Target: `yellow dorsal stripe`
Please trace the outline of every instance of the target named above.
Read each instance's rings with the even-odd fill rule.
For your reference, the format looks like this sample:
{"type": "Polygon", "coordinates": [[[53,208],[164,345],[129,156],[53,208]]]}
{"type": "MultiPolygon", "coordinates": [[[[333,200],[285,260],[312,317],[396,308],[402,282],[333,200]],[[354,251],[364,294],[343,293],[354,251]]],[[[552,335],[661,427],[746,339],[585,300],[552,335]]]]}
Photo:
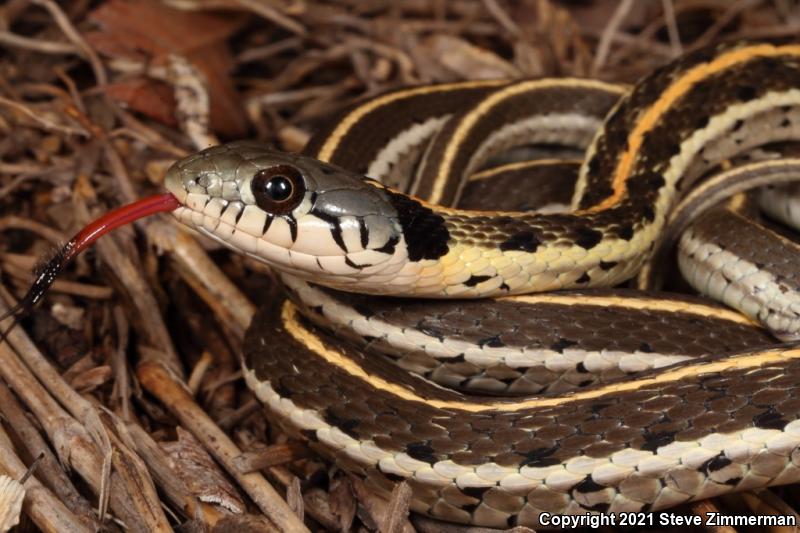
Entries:
{"type": "Polygon", "coordinates": [[[573,165],[577,169],[583,160],[575,159],[535,159],[533,160],[527,160],[509,163],[494,167],[472,174],[468,179],[469,182],[489,179],[506,172],[512,172],[520,170],[525,170],[536,167],[556,166],[573,165]]]}
{"type": "Polygon", "coordinates": [[[595,212],[610,208],[620,201],[626,190],[626,182],[635,158],[641,147],[644,135],[655,127],[665,113],[676,101],[684,95],[698,82],[714,74],[756,57],[770,57],[782,55],[800,55],[800,45],[775,46],[767,44],[761,44],[732,50],[719,56],[707,63],[700,64],[692,68],[670,85],[652,105],[643,114],[628,137],[627,150],[622,154],[614,172],[612,186],[614,193],[598,204],[586,210],[586,212],[595,212]]]}
{"type": "Polygon", "coordinates": [[[498,298],[498,300],[509,300],[533,304],[543,303],[547,304],[592,306],[605,307],[611,306],[637,310],[646,309],[653,309],[659,311],[685,313],[703,317],[711,317],[732,322],[748,325],[758,325],[753,320],[732,310],[700,304],[677,300],[646,298],[635,298],[611,295],[607,296],[576,295],[553,293],[535,294],[498,298]]]}
{"type": "Polygon", "coordinates": [[[476,123],[493,107],[514,96],[525,92],[545,89],[562,87],[566,89],[578,87],[598,89],[616,93],[621,95],[627,90],[625,86],[612,84],[594,80],[576,79],[565,78],[561,79],[546,79],[532,80],[515,84],[505,89],[499,90],[486,98],[462,119],[444,151],[428,202],[434,204],[439,202],[445,189],[451,167],[464,140],[473,129],[476,123]]]}
{"type": "Polygon", "coordinates": [[[338,351],[327,347],[317,335],[303,327],[298,320],[296,308],[287,300],[282,310],[282,319],[286,332],[311,352],[300,356],[317,356],[339,369],[362,381],[370,388],[394,395],[397,399],[429,405],[439,409],[451,409],[472,412],[483,412],[490,411],[513,412],[520,410],[551,407],[573,402],[593,399],[611,394],[634,391],[648,386],[665,384],[707,373],[720,373],[730,370],[745,370],[769,364],[784,365],[791,359],[800,359],[800,348],[785,349],[777,348],[707,363],[690,364],[650,377],[612,384],[581,392],[568,393],[562,396],[522,400],[513,398],[503,402],[477,403],[466,401],[459,401],[423,398],[412,390],[396,383],[390,382],[378,376],[368,374],[361,366],[338,351]]]}
{"type": "Polygon", "coordinates": [[[417,87],[391,93],[368,101],[364,104],[355,108],[341,120],[314,157],[328,163],[343,139],[354,125],[365,116],[382,106],[407,98],[423,94],[427,94],[458,89],[463,89],[498,86],[508,83],[508,80],[478,80],[472,81],[417,87]]]}

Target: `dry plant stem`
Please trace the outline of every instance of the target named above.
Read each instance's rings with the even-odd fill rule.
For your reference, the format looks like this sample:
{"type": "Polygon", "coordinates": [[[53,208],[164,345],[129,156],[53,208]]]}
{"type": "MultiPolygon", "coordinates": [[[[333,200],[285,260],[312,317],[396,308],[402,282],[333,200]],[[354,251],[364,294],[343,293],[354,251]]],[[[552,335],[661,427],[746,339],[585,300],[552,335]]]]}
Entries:
{"type": "MultiPolygon", "coordinates": [[[[619,56],[625,57],[629,55],[631,51],[636,49],[647,52],[653,56],[655,61],[666,61],[671,55],[671,48],[667,45],[662,44],[654,41],[643,41],[639,35],[632,35],[625,33],[616,33],[612,39],[612,43],[622,45],[626,48],[620,50],[619,56]]],[[[603,36],[603,32],[598,31],[593,28],[588,28],[581,34],[587,37],[599,39],[603,36]]]]}
{"type": "Polygon", "coordinates": [[[664,13],[665,24],[668,31],[673,57],[677,57],[683,53],[679,31],[677,25],[675,10],[673,3],[673,0],[662,0],[662,4],[664,13]]]}
{"type": "Polygon", "coordinates": [[[619,3],[603,33],[597,47],[595,58],[591,70],[593,76],[596,76],[605,64],[614,38],[625,18],[633,6],[633,0],[620,0],[619,3]]]}
{"type": "Polygon", "coordinates": [[[103,141],[104,155],[116,179],[116,183],[119,188],[122,203],[130,203],[136,201],[140,196],[136,191],[132,184],[126,168],[119,154],[112,144],[108,140],[107,136],[104,135],[103,141]]]}
{"type": "Polygon", "coordinates": [[[130,380],[126,355],[126,349],[129,340],[130,326],[122,308],[119,306],[114,306],[113,313],[115,325],[115,329],[117,333],[117,346],[111,356],[111,364],[114,376],[114,381],[113,396],[118,400],[118,407],[121,412],[122,419],[126,421],[131,421],[130,388],[130,380]]]}
{"type": "Polygon", "coordinates": [[[132,303],[138,320],[133,321],[134,325],[139,325],[139,333],[144,335],[151,345],[157,347],[161,360],[179,375],[183,376],[183,367],[172,343],[171,338],[159,310],[159,305],[151,289],[143,275],[141,265],[121,249],[114,240],[114,236],[110,236],[97,242],[96,247],[104,263],[110,267],[119,281],[124,285],[126,292],[132,303]]]}
{"type": "MultiPolygon", "coordinates": [[[[720,509],[710,500],[701,500],[689,504],[691,511],[696,515],[701,517],[705,521],[708,512],[720,513],[720,509]]],[[[737,533],[736,529],[730,526],[713,526],[715,527],[706,526],[705,529],[711,533],[737,533]]]]}
{"type": "Polygon", "coordinates": [[[235,410],[226,415],[223,415],[221,418],[217,419],[217,424],[226,432],[235,427],[252,414],[262,409],[262,404],[257,400],[251,398],[235,410]]]}
{"type": "Polygon", "coordinates": [[[272,445],[257,451],[247,452],[235,458],[234,463],[238,470],[244,473],[251,472],[273,466],[284,464],[299,459],[308,457],[312,454],[306,445],[298,441],[294,441],[286,443],[272,445]]]}
{"type": "MultiPolygon", "coordinates": [[[[54,292],[74,295],[86,298],[100,300],[107,300],[113,296],[113,290],[109,287],[98,286],[64,280],[56,280],[50,288],[54,292]]],[[[8,256],[3,256],[3,270],[9,275],[27,284],[30,282],[32,269],[36,266],[37,262],[34,257],[29,258],[33,261],[25,261],[25,266],[20,266],[16,259],[8,260],[8,256]]]]}
{"type": "Polygon", "coordinates": [[[483,0],[483,3],[487,10],[507,32],[516,38],[519,38],[522,32],[519,27],[497,1],[498,0],[483,0]]]}
{"type": "Polygon", "coordinates": [[[268,3],[256,0],[232,0],[232,4],[237,4],[242,7],[251,11],[285,29],[300,36],[305,36],[307,33],[305,27],[293,19],[283,14],[275,8],[271,7],[268,3]]]}
{"type": "Polygon", "coordinates": [[[47,225],[41,223],[34,220],[13,215],[10,215],[0,218],[0,232],[9,229],[21,229],[30,231],[49,241],[52,245],[61,246],[66,240],[66,236],[59,231],[47,225]]]}
{"type": "Polygon", "coordinates": [[[206,350],[204,350],[200,358],[193,368],[191,373],[187,382],[187,386],[193,395],[197,395],[198,390],[207,371],[213,362],[214,358],[211,353],[206,350]]]}
{"type": "MultiPolygon", "coordinates": [[[[37,479],[35,475],[27,478],[24,484],[25,494],[23,505],[24,511],[42,531],[55,533],[67,531],[78,533],[91,533],[98,529],[88,525],[72,512],[37,479]]],[[[0,472],[16,480],[20,480],[27,473],[27,467],[16,455],[10,439],[0,425],[0,472]]]]}
{"type": "Polygon", "coordinates": [[[254,61],[262,61],[283,52],[299,49],[302,45],[302,39],[295,37],[290,37],[285,39],[262,46],[249,48],[241,52],[236,59],[238,64],[254,61]]]}
{"type": "Polygon", "coordinates": [[[173,507],[180,510],[186,518],[199,520],[211,528],[224,515],[217,507],[200,502],[191,492],[172,467],[168,458],[165,453],[145,430],[137,424],[128,424],[127,429],[137,452],[147,464],[156,484],[166,497],[173,507]]]}
{"type": "Polygon", "coordinates": [[[130,437],[125,434],[125,426],[109,411],[104,409],[100,411],[100,416],[112,443],[114,454],[114,473],[125,486],[136,509],[140,513],[139,517],[149,532],[170,532],[172,529],[161,507],[161,503],[144,461],[134,452],[130,437]]]}
{"type": "Polygon", "coordinates": [[[45,8],[50,14],[67,38],[79,49],[88,60],[91,66],[98,84],[104,87],[108,82],[106,73],[102,63],[98,56],[72,24],[69,19],[59,6],[51,0],[30,0],[35,4],[45,8]]]}
{"type": "Polygon", "coordinates": [[[754,507],[754,514],[764,514],[765,512],[773,514],[791,515],[795,517],[796,521],[800,524],[800,514],[783,500],[779,497],[769,488],[763,489],[756,489],[750,492],[755,496],[758,497],[761,505],[765,506],[766,511],[762,512],[762,510],[759,506],[754,507]]]}
{"type": "Polygon", "coordinates": [[[755,40],[768,38],[792,37],[796,37],[800,32],[800,24],[796,23],[784,25],[769,26],[761,28],[756,28],[744,30],[736,33],[731,36],[732,40],[744,38],[755,40]]]}
{"type": "Polygon", "coordinates": [[[6,31],[0,31],[0,44],[47,54],[75,54],[77,49],[73,44],[52,41],[48,41],[27,37],[6,31]]]}
{"type": "MultiPolygon", "coordinates": [[[[45,402],[40,405],[42,414],[49,420],[63,419],[68,416],[58,404],[63,405],[71,415],[92,430],[96,430],[100,428],[96,413],[92,405],[88,402],[66,383],[61,376],[51,365],[21,328],[15,328],[9,332],[6,343],[0,344],[0,348],[5,348],[9,353],[14,363],[19,366],[19,361],[8,348],[9,343],[20,356],[33,375],[25,371],[25,375],[31,380],[30,384],[42,393],[39,397],[35,395],[29,397],[36,403],[45,402]],[[33,379],[34,375],[46,387],[47,391],[54,396],[58,403],[42,389],[40,384],[33,379]],[[48,406],[55,408],[55,410],[48,410],[48,406]]],[[[0,285],[0,316],[9,310],[9,305],[13,300],[8,292],[0,285]]],[[[104,443],[105,439],[102,431],[91,435],[97,443],[104,443]]],[[[22,390],[7,379],[6,382],[22,397],[22,390]]],[[[21,398],[31,409],[31,405],[25,398],[21,398]]],[[[63,451],[56,445],[57,452],[63,451]]],[[[26,393],[30,395],[30,391],[24,389],[26,393]]]]}
{"type": "Polygon", "coordinates": [[[205,412],[191,397],[183,385],[174,380],[162,366],[152,362],[146,362],[139,365],[137,372],[141,384],[178,418],[182,426],[189,430],[206,448],[211,454],[240,485],[261,510],[280,530],[296,532],[309,531],[291,510],[283,499],[259,473],[241,474],[234,465],[234,459],[242,453],[229,437],[209,418],[205,412]]]}
{"type": "MultiPolygon", "coordinates": [[[[118,233],[99,240],[95,245],[101,259],[114,273],[117,279],[125,289],[126,294],[132,303],[139,320],[132,322],[140,327],[140,332],[154,347],[158,347],[160,356],[172,370],[183,376],[183,367],[172,343],[171,337],[160,313],[158,313],[159,305],[147,281],[143,275],[143,269],[136,258],[125,252],[117,242],[122,236],[118,233]]],[[[76,207],[79,219],[87,221],[91,218],[85,205],[76,194],[76,207]]]]}
{"type": "Polygon", "coordinates": [[[184,230],[173,223],[157,220],[147,227],[147,237],[161,249],[172,253],[172,258],[177,264],[179,271],[187,283],[194,288],[219,319],[240,339],[244,337],[244,332],[249,325],[255,310],[254,306],[240,290],[227,278],[193,238],[184,230]]]}
{"type": "Polygon", "coordinates": [[[38,431],[32,424],[24,412],[22,407],[5,384],[0,381],[0,411],[3,417],[19,438],[19,442],[25,446],[30,457],[44,456],[35,473],[36,477],[41,479],[76,516],[83,526],[91,530],[96,530],[99,526],[92,517],[93,513],[91,506],[77,491],[69,478],[62,469],[57,459],[38,431]]]}
{"type": "Polygon", "coordinates": [[[117,117],[124,125],[124,127],[111,131],[108,135],[110,139],[120,136],[127,135],[139,140],[150,147],[151,149],[160,151],[176,158],[182,158],[189,154],[186,150],[175,145],[160,133],[137,119],[134,115],[116,105],[112,109],[117,117]]]}
{"type": "MultiPolygon", "coordinates": [[[[117,469],[121,468],[121,450],[114,452],[107,432],[94,406],[82,397],[69,386],[42,355],[21,328],[14,328],[9,334],[6,343],[0,344],[0,374],[37,418],[53,444],[61,462],[74,468],[89,484],[102,503],[105,497],[110,498],[111,510],[133,531],[163,531],[167,521],[160,509],[153,509],[146,501],[143,506],[139,496],[143,484],[152,482],[148,479],[139,479],[127,486],[118,471],[110,472],[112,462],[117,469]],[[75,418],[70,417],[62,408],[63,404],[75,418]],[[21,364],[16,354],[23,358],[27,368],[21,364]],[[57,398],[57,403],[48,392],[57,398]]],[[[11,301],[7,291],[0,286],[0,314],[6,312],[9,306],[1,300],[11,301]]]]}
{"type": "MultiPolygon", "coordinates": [[[[770,516],[783,515],[787,515],[786,504],[780,500],[767,490],[762,490],[758,492],[744,492],[739,495],[749,509],[754,515],[761,516],[766,515],[770,516]],[[768,501],[766,496],[766,498],[761,495],[765,493],[772,494],[773,498],[768,501]],[[780,504],[775,505],[774,499],[780,501],[780,504]]],[[[767,526],[763,529],[771,533],[797,533],[797,528],[793,526],[767,526]]],[[[797,518],[797,513],[793,511],[788,512],[797,518]]]]}
{"type": "Polygon", "coordinates": [[[59,132],[66,135],[75,135],[83,137],[89,137],[89,134],[84,129],[76,128],[69,126],[52,122],[34,111],[28,107],[16,101],[0,96],[0,104],[11,108],[20,112],[47,131],[55,132],[59,132]]]}
{"type": "Polygon", "coordinates": [[[763,2],[760,0],[738,0],[735,2],[730,2],[724,14],[716,19],[712,25],[699,37],[693,41],[692,45],[689,50],[695,50],[703,47],[711,43],[717,36],[722,29],[727,25],[740,13],[745,10],[757,6],[763,2]]]}

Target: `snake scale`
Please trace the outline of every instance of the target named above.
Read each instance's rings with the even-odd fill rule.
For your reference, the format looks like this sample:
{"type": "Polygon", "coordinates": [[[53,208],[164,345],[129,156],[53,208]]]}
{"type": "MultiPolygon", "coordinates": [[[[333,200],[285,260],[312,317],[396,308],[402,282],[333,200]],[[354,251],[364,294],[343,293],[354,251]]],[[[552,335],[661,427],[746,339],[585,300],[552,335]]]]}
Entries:
{"type": "MultiPolygon", "coordinates": [[[[651,257],[683,200],[700,190],[706,200],[735,182],[788,181],[798,167],[771,161],[744,171],[731,170],[718,183],[707,174],[722,162],[766,144],[800,139],[800,45],[789,43],[728,43],[694,52],[650,74],[631,88],[590,80],[566,79],[477,81],[407,88],[372,98],[337,116],[313,138],[303,154],[288,154],[248,141],[210,148],[176,163],[166,175],[165,186],[180,201],[176,219],[235,250],[269,264],[281,273],[291,300],[267,303],[255,318],[244,343],[245,380],[276,421],[385,494],[401,479],[413,487],[412,509],[445,520],[496,527],[540,526],[542,515],[651,511],[728,492],[800,481],[800,399],[796,396],[800,345],[778,343],[749,318],[698,298],[610,289],[634,277],[651,257]],[[468,180],[507,151],[541,143],[586,151],[579,169],[562,162],[511,163],[488,185],[502,204],[490,211],[483,207],[480,180],[468,180]],[[523,199],[518,185],[538,172],[565,178],[575,193],[561,196],[572,209],[536,212],[546,201],[523,199]],[[382,346],[398,365],[369,352],[382,346]],[[612,347],[597,345],[599,335],[612,347]]],[[[695,270],[696,282],[790,341],[797,336],[791,321],[795,288],[786,289],[794,264],[741,256],[758,247],[745,243],[728,250],[710,243],[712,224],[695,224],[681,239],[682,261],[707,259],[720,263],[722,275],[695,270]],[[754,266],[740,276],[725,274],[724,251],[754,266]],[[749,300],[741,287],[752,280],[759,288],[749,300]]],[[[770,253],[797,254],[790,239],[776,234],[770,253]]],[[[725,212],[734,217],[749,203],[740,199],[725,212]]]]}

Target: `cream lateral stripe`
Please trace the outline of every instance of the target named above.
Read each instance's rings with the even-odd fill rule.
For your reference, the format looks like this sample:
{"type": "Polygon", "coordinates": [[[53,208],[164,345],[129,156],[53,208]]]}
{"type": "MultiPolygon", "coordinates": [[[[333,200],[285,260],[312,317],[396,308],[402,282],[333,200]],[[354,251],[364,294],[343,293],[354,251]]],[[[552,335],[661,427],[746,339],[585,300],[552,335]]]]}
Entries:
{"type": "Polygon", "coordinates": [[[584,295],[578,296],[562,295],[554,293],[535,294],[497,298],[498,301],[510,301],[534,304],[552,304],[568,306],[599,306],[606,307],[611,306],[629,309],[687,313],[703,317],[712,317],[727,321],[749,325],[757,325],[756,322],[745,316],[733,311],[689,302],[653,299],[649,298],[629,298],[614,296],[590,296],[584,295]]]}
{"type": "MultiPolygon", "coordinates": [[[[717,174],[697,185],[682,199],[669,215],[656,252],[644,265],[637,276],[637,288],[641,290],[652,290],[658,288],[656,281],[652,276],[655,267],[654,258],[662,258],[662,251],[674,246],[680,234],[706,211],[727,197],[731,197],[757,187],[769,184],[777,184],[795,181],[800,174],[800,158],[784,158],[776,160],[765,160],[734,167],[724,172],[717,174]]],[[[752,227],[753,222],[749,221],[752,227]]]]}
{"type": "MultiPolygon", "coordinates": [[[[668,219],[668,225],[681,216],[688,206],[699,205],[715,204],[727,196],[731,197],[737,194],[766,184],[766,178],[770,178],[768,183],[780,183],[793,181],[800,172],[800,158],[782,158],[781,159],[760,161],[737,166],[717,174],[697,185],[687,194],[673,210],[668,219]]],[[[694,214],[693,219],[702,214],[702,210],[698,213],[694,214]]]]}
{"type": "Polygon", "coordinates": [[[569,87],[592,88],[617,93],[621,95],[626,92],[626,87],[592,80],[563,78],[565,79],[545,79],[519,83],[498,91],[485,98],[475,109],[468,113],[460,123],[445,151],[430,196],[427,200],[428,203],[437,204],[440,200],[446,185],[447,178],[458,151],[460,150],[465,137],[472,131],[474,124],[486,114],[488,110],[504,100],[524,92],[557,87],[569,87]]]}
{"type": "Polygon", "coordinates": [[[285,329],[296,341],[305,346],[312,353],[322,358],[328,363],[364,382],[371,388],[392,394],[402,400],[425,404],[440,409],[451,409],[472,412],[498,411],[503,412],[515,412],[525,409],[552,407],[578,401],[593,399],[610,394],[633,391],[652,385],[661,385],[701,374],[720,373],[731,370],[740,370],[759,367],[769,364],[785,364],[788,359],[800,359],[800,348],[778,348],[713,362],[689,364],[651,377],[616,383],[581,392],[574,392],[561,396],[524,400],[510,398],[505,402],[497,402],[480,404],[463,401],[453,401],[424,398],[409,389],[376,376],[367,374],[363,368],[337,351],[327,348],[318,336],[303,327],[297,319],[297,311],[294,305],[287,301],[282,310],[282,319],[285,329]]]}
{"type": "Polygon", "coordinates": [[[508,163],[503,165],[490,168],[473,174],[469,177],[468,181],[473,182],[488,179],[494,177],[499,174],[530,168],[544,166],[551,166],[573,164],[576,168],[576,172],[583,160],[575,159],[539,159],[535,160],[523,161],[508,163]]]}
{"type": "Polygon", "coordinates": [[[342,119],[314,157],[322,161],[329,161],[340,142],[354,125],[365,116],[378,108],[398,100],[423,94],[460,89],[500,86],[508,83],[508,80],[479,80],[475,81],[418,87],[391,93],[369,101],[365,105],[359,106],[342,119]]]}
{"type": "Polygon", "coordinates": [[[615,170],[612,183],[613,194],[598,204],[584,211],[595,212],[609,208],[619,201],[627,189],[626,181],[635,157],[640,150],[644,135],[656,125],[665,112],[681,97],[693,87],[695,83],[707,78],[716,73],[756,57],[772,57],[782,55],[800,55],[800,45],[789,45],[776,47],[767,43],[733,50],[719,56],[710,62],[697,65],[688,71],[669,86],[661,95],[643,114],[628,137],[627,148],[620,158],[615,170]]]}

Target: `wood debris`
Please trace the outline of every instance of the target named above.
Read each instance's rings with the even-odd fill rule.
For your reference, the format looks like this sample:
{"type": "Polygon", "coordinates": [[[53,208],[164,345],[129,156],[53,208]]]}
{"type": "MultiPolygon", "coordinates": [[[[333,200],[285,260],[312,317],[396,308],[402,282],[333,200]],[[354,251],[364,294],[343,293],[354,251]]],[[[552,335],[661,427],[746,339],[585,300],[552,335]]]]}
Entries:
{"type": "MultiPolygon", "coordinates": [[[[91,218],[123,203],[160,191],[163,171],[173,160],[218,140],[254,138],[288,150],[300,150],[319,123],[359,98],[411,84],[493,77],[579,76],[629,83],[679,54],[720,40],[800,36],[800,7],[792,1],[598,0],[571,2],[552,0],[272,0],[101,0],[95,1],[11,0],[0,5],[0,314],[21,295],[36,264],[91,218]]],[[[385,501],[268,422],[242,381],[237,359],[244,332],[258,304],[274,297],[277,284],[261,264],[223,251],[215,243],[191,235],[166,217],[157,217],[108,236],[66,272],[36,311],[0,347],[0,531],[16,523],[21,507],[31,529],[62,531],[164,531],[175,529],[206,531],[480,531],[409,514],[409,487],[400,484],[390,501],[385,501]],[[42,457],[22,489],[19,483],[36,457],[42,457]]],[[[676,508],[685,515],[706,511],[795,514],[800,507],[800,488],[791,485],[676,508]]]]}

